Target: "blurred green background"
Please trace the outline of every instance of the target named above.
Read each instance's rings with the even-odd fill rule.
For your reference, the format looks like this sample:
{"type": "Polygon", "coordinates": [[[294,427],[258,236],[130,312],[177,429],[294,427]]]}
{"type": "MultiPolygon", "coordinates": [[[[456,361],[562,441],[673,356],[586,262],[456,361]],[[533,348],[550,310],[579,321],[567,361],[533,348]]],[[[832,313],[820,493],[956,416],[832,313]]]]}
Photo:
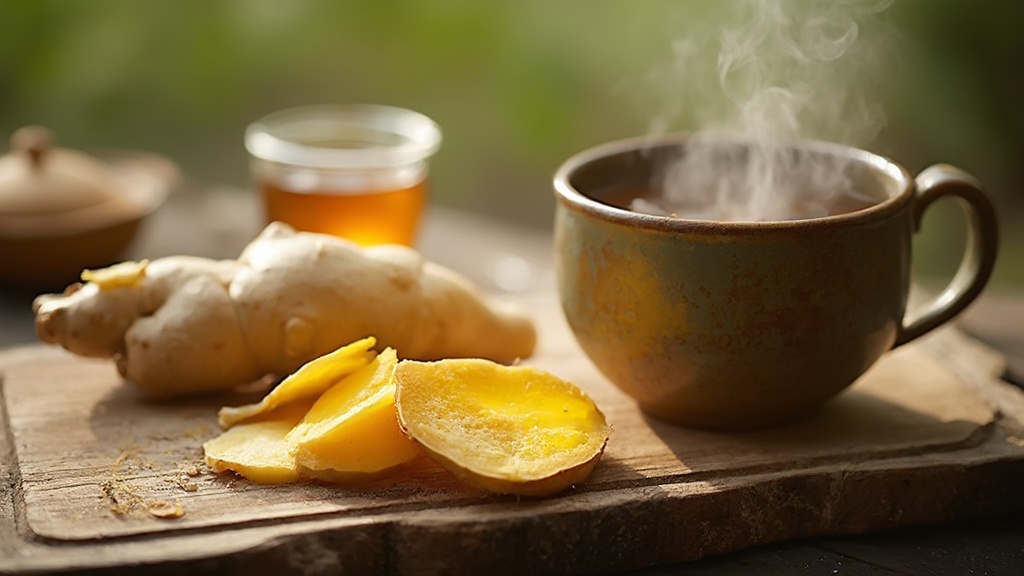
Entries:
{"type": "MultiPolygon", "coordinates": [[[[95,0],[0,0],[0,134],[27,124],[43,124],[55,130],[60,145],[82,149],[137,148],[164,153],[182,165],[190,186],[248,187],[247,162],[241,139],[245,125],[267,112],[298,105],[334,102],[370,102],[408,107],[430,115],[443,127],[445,141],[433,164],[433,203],[484,213],[524,225],[548,228],[552,219],[551,174],[563,160],[579,150],[612,139],[647,133],[673,98],[672,90],[686,91],[711,80],[696,72],[666,80],[674,40],[713,33],[733,16],[731,2],[684,0],[95,0]]],[[[995,198],[1002,216],[1004,244],[995,278],[996,286],[1024,288],[1024,141],[1024,3],[1013,0],[898,0],[883,16],[898,36],[879,57],[900,66],[872,79],[889,120],[877,138],[865,145],[896,158],[915,172],[934,162],[952,162],[977,176],[995,198]]],[[[963,225],[955,207],[941,205],[928,215],[914,262],[923,274],[946,275],[962,245],[963,225]]],[[[701,103],[688,101],[663,128],[688,131],[697,128],[701,103]]]]}

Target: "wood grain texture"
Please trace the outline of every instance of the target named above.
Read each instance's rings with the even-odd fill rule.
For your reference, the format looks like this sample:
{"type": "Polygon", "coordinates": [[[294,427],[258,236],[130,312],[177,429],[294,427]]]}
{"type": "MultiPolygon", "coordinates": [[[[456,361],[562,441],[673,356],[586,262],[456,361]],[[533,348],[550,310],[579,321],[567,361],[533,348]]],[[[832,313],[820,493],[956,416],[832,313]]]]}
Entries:
{"type": "Polygon", "coordinates": [[[252,394],[155,404],[121,381],[109,362],[75,358],[60,350],[32,345],[0,352],[4,416],[0,468],[6,481],[0,489],[0,571],[148,568],[230,572],[272,566],[280,573],[329,571],[342,574],[599,573],[688,560],[765,543],[821,534],[858,534],[896,527],[989,516],[1024,508],[1023,395],[995,379],[1003,367],[999,356],[951,328],[889,354],[853,388],[807,420],[784,428],[750,433],[712,433],[679,428],[648,418],[595,371],[573,342],[551,295],[523,297],[541,325],[541,352],[530,361],[590,391],[614,428],[605,456],[588,482],[561,496],[540,501],[488,496],[460,484],[440,468],[427,463],[387,480],[356,489],[316,484],[268,487],[209,472],[202,464],[201,442],[217,433],[216,408],[251,400],[252,394]],[[185,515],[174,520],[155,518],[148,509],[156,502],[180,503],[185,515]]]}

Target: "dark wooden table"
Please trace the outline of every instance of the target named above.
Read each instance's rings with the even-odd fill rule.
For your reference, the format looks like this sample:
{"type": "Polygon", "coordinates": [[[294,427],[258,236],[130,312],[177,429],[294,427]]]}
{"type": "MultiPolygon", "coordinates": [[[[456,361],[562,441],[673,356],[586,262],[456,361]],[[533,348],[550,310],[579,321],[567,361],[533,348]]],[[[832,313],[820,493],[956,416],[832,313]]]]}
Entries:
{"type": "MultiPolygon", "coordinates": [[[[1012,515],[970,523],[923,527],[869,535],[829,537],[775,544],[687,563],[635,571],[636,575],[873,574],[953,574],[1024,575],[1024,516],[1012,515]]],[[[522,229],[439,208],[433,208],[422,232],[419,247],[429,258],[463,272],[486,289],[497,292],[526,292],[554,289],[550,236],[544,231],[522,229]],[[460,238],[473,238],[473,242],[451,241],[456,230],[460,238]]],[[[261,226],[258,205],[248,193],[235,190],[206,190],[180,192],[146,227],[128,256],[156,257],[180,252],[211,257],[234,257],[261,226]]],[[[988,292],[960,320],[962,329],[1005,354],[1008,360],[1006,379],[1018,385],[1024,382],[1024,294],[988,292]]],[[[30,304],[34,291],[0,289],[0,348],[35,341],[30,304]]]]}

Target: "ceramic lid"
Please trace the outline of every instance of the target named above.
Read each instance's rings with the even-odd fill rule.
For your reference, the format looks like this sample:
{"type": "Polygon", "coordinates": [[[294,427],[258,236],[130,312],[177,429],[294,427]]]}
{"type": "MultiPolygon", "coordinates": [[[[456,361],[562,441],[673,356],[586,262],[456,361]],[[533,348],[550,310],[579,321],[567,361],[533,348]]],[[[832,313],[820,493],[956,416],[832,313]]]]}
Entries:
{"type": "Polygon", "coordinates": [[[53,136],[48,129],[37,126],[29,126],[20,129],[12,135],[10,152],[0,158],[0,215],[9,217],[54,214],[103,204],[117,196],[117,184],[104,164],[88,155],[77,151],[52,146],[53,136]]]}

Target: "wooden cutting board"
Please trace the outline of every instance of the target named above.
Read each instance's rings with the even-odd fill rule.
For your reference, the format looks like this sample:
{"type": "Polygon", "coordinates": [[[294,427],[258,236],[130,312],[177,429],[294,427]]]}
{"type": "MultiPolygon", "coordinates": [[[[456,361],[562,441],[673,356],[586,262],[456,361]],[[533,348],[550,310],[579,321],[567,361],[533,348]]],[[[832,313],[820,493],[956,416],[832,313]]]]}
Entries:
{"type": "Polygon", "coordinates": [[[0,352],[2,383],[0,462],[0,573],[109,567],[228,572],[256,569],[270,573],[413,574],[553,574],[605,572],[692,559],[769,542],[818,534],[859,533],[901,526],[989,516],[1024,508],[1024,394],[998,380],[1003,362],[998,355],[950,327],[889,354],[853,387],[809,419],[785,428],[749,433],[711,433],[675,427],[644,416],[630,400],[599,375],[577,347],[551,294],[524,298],[540,325],[540,351],[529,361],[587,389],[614,427],[604,458],[586,483],[556,498],[532,500],[486,495],[463,485],[437,466],[425,466],[367,487],[347,488],[327,485],[257,486],[237,477],[213,474],[202,462],[201,442],[217,434],[216,408],[253,400],[253,394],[160,403],[150,401],[119,379],[111,362],[81,359],[55,348],[33,345],[0,352]]]}

